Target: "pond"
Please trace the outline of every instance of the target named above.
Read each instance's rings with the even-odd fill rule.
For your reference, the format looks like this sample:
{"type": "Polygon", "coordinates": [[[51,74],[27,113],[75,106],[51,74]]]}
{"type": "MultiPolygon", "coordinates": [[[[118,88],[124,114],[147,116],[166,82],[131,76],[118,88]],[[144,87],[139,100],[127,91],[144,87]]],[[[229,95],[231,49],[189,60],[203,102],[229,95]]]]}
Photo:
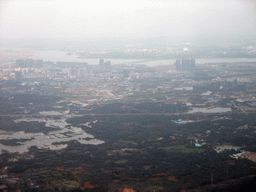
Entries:
{"type": "MultiPolygon", "coordinates": [[[[62,149],[67,147],[67,144],[55,144],[61,142],[66,142],[70,141],[75,140],[82,144],[86,144],[97,145],[105,143],[101,140],[95,139],[93,135],[86,133],[83,129],[79,127],[75,127],[70,124],[66,122],[66,118],[57,119],[47,118],[25,118],[21,119],[16,119],[13,123],[18,123],[23,121],[27,122],[31,122],[36,121],[45,123],[45,126],[48,127],[56,128],[56,131],[51,131],[45,134],[41,132],[35,133],[28,133],[23,131],[15,132],[9,132],[3,131],[0,136],[0,140],[4,141],[17,140],[15,145],[8,145],[0,144],[0,150],[6,150],[10,152],[17,152],[22,153],[27,151],[32,146],[36,146],[39,148],[47,148],[51,150],[57,150],[62,149]]],[[[98,121],[94,121],[92,122],[86,122],[90,126],[98,121]]]]}
{"type": "Polygon", "coordinates": [[[223,113],[230,112],[233,110],[229,107],[216,107],[214,108],[192,108],[192,110],[189,110],[188,113],[223,113]]]}

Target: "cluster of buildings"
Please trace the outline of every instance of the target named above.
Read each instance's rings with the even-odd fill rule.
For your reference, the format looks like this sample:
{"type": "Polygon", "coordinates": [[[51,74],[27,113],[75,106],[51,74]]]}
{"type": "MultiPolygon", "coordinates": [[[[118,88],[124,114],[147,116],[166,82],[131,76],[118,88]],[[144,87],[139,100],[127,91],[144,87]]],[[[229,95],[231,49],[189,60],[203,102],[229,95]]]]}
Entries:
{"type": "Polygon", "coordinates": [[[81,67],[71,67],[68,72],[68,78],[73,79],[77,79],[84,78],[88,77],[88,73],[86,69],[87,68],[81,67]]]}
{"type": "Polygon", "coordinates": [[[19,68],[39,68],[43,67],[43,60],[26,59],[24,59],[26,60],[22,59],[18,59],[20,60],[16,60],[16,67],[19,68]]]}
{"type": "Polygon", "coordinates": [[[129,80],[136,79],[161,78],[165,77],[170,79],[170,72],[174,72],[176,71],[177,75],[183,75],[178,73],[175,69],[180,70],[187,70],[191,69],[195,67],[195,59],[190,60],[182,59],[182,63],[180,60],[177,60],[174,66],[170,65],[166,65],[154,67],[149,67],[145,65],[126,65],[122,64],[118,65],[111,65],[111,61],[104,61],[104,59],[99,59],[98,65],[88,65],[88,63],[82,62],[52,62],[40,60],[28,59],[17,59],[16,62],[6,64],[0,66],[0,79],[4,79],[6,80],[13,79],[18,82],[22,82],[29,79],[39,79],[43,80],[47,79],[56,80],[56,79],[60,82],[73,80],[71,81],[98,82],[105,82],[129,80]]]}
{"type": "Polygon", "coordinates": [[[195,59],[184,59],[180,60],[176,60],[175,64],[176,68],[176,70],[180,71],[181,70],[190,70],[195,68],[195,59]]]}
{"type": "Polygon", "coordinates": [[[110,67],[111,66],[111,62],[110,61],[104,62],[104,59],[100,59],[99,61],[99,65],[102,67],[110,67]]]}
{"type": "MultiPolygon", "coordinates": [[[[71,79],[80,79],[88,78],[90,72],[94,71],[95,72],[105,72],[109,70],[111,66],[111,62],[110,61],[104,62],[104,59],[99,59],[99,63],[98,67],[97,65],[93,67],[92,66],[88,66],[88,63],[69,63],[69,68],[70,66],[68,73],[68,78],[71,79]]],[[[63,62],[57,62],[58,66],[60,66],[64,67],[63,62]],[[60,65],[61,64],[63,65],[60,65]]]]}

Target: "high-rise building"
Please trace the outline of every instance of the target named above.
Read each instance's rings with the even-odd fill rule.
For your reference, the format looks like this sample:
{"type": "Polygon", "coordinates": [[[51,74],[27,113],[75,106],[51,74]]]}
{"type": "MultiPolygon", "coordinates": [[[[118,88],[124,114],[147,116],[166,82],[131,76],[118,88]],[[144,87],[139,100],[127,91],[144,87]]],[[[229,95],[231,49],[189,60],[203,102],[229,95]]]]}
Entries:
{"type": "Polygon", "coordinates": [[[77,76],[77,69],[73,67],[72,66],[69,70],[68,77],[71,79],[75,79],[77,76]]]}
{"type": "Polygon", "coordinates": [[[35,65],[35,67],[39,68],[43,67],[43,60],[36,60],[35,65]]]}
{"type": "Polygon", "coordinates": [[[189,70],[190,68],[190,60],[188,59],[182,59],[182,70],[189,70]]]}
{"type": "Polygon", "coordinates": [[[41,68],[43,65],[43,60],[38,60],[28,59],[22,60],[24,59],[18,59],[20,60],[16,60],[16,67],[19,68],[41,68]]]}
{"type": "Polygon", "coordinates": [[[175,64],[176,68],[176,70],[179,70],[177,71],[181,70],[181,67],[180,60],[176,60],[175,64]]]}
{"type": "Polygon", "coordinates": [[[21,70],[17,70],[16,72],[15,70],[15,80],[18,82],[22,82],[23,81],[23,77],[22,72],[21,70]]]}
{"type": "Polygon", "coordinates": [[[99,59],[99,65],[103,66],[104,64],[104,59],[99,59]]]}
{"type": "Polygon", "coordinates": [[[195,68],[195,59],[190,59],[192,60],[186,59],[182,59],[181,69],[184,70],[190,70],[195,68]]]}
{"type": "Polygon", "coordinates": [[[99,59],[99,66],[105,69],[106,68],[111,66],[111,62],[110,61],[104,62],[104,59],[99,59]]]}
{"type": "Polygon", "coordinates": [[[33,68],[35,65],[35,60],[31,59],[25,59],[25,63],[27,68],[33,68]]]}
{"type": "Polygon", "coordinates": [[[108,61],[103,64],[107,67],[108,67],[112,64],[110,63],[112,62],[108,61]]]}
{"type": "Polygon", "coordinates": [[[19,68],[25,68],[26,66],[25,61],[22,59],[18,59],[20,60],[16,60],[16,67],[19,68]]]}
{"type": "Polygon", "coordinates": [[[78,71],[77,75],[79,79],[80,78],[84,78],[85,77],[85,73],[84,68],[79,68],[78,71]]]}

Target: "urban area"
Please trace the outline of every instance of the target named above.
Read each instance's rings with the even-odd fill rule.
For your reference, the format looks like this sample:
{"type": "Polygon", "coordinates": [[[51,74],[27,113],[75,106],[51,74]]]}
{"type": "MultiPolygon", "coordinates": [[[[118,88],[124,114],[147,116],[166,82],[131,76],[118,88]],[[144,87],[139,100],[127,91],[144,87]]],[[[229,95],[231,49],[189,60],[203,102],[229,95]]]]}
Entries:
{"type": "Polygon", "coordinates": [[[149,191],[222,191],[236,189],[243,189],[248,192],[253,188],[256,178],[256,123],[255,119],[256,101],[256,62],[218,62],[198,64],[197,59],[185,57],[165,65],[151,66],[143,64],[112,64],[111,59],[98,58],[98,64],[92,65],[85,62],[59,62],[39,60],[28,58],[1,61],[0,70],[0,191],[120,191],[124,192],[149,191]]]}

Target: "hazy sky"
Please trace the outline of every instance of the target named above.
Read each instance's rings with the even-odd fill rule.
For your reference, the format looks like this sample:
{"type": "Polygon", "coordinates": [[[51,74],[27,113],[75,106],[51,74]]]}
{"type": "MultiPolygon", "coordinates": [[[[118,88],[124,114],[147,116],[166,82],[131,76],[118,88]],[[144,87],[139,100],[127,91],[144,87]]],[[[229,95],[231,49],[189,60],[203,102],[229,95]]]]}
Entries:
{"type": "Polygon", "coordinates": [[[79,39],[85,39],[93,37],[134,37],[175,36],[204,36],[225,35],[256,34],[256,11],[255,0],[0,0],[0,36],[3,38],[56,38],[79,39]]]}

